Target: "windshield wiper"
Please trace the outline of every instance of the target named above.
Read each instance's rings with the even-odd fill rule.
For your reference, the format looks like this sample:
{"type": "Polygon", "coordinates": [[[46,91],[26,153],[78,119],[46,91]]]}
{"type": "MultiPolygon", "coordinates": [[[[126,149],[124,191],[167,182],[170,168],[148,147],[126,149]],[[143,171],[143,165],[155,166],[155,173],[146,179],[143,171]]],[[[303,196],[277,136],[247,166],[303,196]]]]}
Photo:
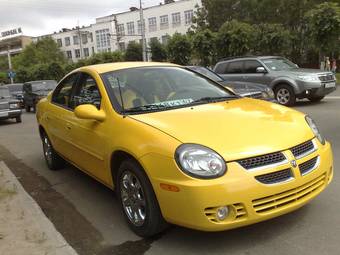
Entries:
{"type": "Polygon", "coordinates": [[[167,108],[169,107],[159,104],[151,104],[149,105],[138,106],[136,107],[130,108],[125,110],[126,113],[132,113],[148,111],[160,110],[161,109],[167,108]]]}
{"type": "Polygon", "coordinates": [[[223,101],[231,99],[240,98],[239,96],[235,95],[228,95],[228,96],[212,97],[203,97],[199,99],[195,100],[192,102],[190,103],[192,104],[204,102],[216,102],[223,101]]]}

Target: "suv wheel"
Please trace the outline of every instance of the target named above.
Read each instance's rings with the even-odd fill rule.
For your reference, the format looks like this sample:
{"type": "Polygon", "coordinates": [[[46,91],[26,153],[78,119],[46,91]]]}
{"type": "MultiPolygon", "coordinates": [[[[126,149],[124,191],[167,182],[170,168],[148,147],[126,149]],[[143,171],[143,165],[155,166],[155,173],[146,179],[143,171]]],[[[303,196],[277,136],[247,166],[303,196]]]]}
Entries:
{"type": "Polygon", "coordinates": [[[124,160],[118,170],[117,176],[116,189],[117,195],[126,220],[131,230],[141,237],[149,237],[161,232],[167,227],[167,224],[163,218],[155,195],[151,184],[143,169],[133,160],[124,160]]]}
{"type": "Polygon", "coordinates": [[[275,89],[275,95],[276,99],[281,105],[290,106],[294,105],[296,101],[296,97],[293,89],[288,85],[282,84],[283,85],[278,85],[275,89]]]}
{"type": "Polygon", "coordinates": [[[46,133],[43,133],[41,137],[43,146],[44,157],[48,167],[51,170],[58,170],[64,167],[65,165],[65,160],[58,155],[54,149],[46,133]]]}
{"type": "Polygon", "coordinates": [[[307,99],[312,102],[317,102],[321,101],[324,97],[325,96],[312,96],[307,99]]]}

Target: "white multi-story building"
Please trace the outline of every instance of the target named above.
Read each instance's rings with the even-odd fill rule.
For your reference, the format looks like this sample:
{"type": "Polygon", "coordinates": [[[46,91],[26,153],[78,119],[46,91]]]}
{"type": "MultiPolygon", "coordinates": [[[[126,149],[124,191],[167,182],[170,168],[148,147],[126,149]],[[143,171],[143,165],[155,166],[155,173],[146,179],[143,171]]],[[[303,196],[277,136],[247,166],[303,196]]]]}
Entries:
{"type": "MultiPolygon", "coordinates": [[[[96,23],[90,25],[85,27],[70,29],[62,29],[60,32],[49,35],[42,36],[38,38],[49,36],[56,40],[61,49],[69,59],[75,62],[80,59],[88,57],[95,53],[102,52],[120,50],[125,50],[130,41],[142,42],[142,27],[140,19],[140,13],[139,9],[135,7],[131,7],[129,11],[124,12],[102,17],[96,18],[96,23]]],[[[152,40],[157,39],[162,43],[166,43],[169,36],[177,32],[185,34],[191,26],[192,20],[195,10],[198,6],[202,6],[201,0],[183,0],[173,1],[165,0],[164,3],[154,6],[148,7],[143,9],[145,36],[147,45],[152,40]]]]}

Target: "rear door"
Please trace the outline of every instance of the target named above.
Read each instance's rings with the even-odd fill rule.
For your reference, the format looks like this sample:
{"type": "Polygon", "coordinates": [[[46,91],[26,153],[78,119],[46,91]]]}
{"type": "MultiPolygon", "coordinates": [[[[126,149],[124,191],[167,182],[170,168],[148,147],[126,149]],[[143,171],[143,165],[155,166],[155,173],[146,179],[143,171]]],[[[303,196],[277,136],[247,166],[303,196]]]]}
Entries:
{"type": "Polygon", "coordinates": [[[55,149],[61,154],[65,157],[69,159],[72,152],[72,138],[70,135],[70,124],[69,126],[70,119],[74,116],[73,111],[70,107],[70,101],[72,93],[75,87],[76,83],[78,79],[79,73],[73,73],[68,76],[61,81],[58,86],[53,93],[49,110],[46,114],[46,118],[48,123],[48,134],[50,138],[55,149]]]}

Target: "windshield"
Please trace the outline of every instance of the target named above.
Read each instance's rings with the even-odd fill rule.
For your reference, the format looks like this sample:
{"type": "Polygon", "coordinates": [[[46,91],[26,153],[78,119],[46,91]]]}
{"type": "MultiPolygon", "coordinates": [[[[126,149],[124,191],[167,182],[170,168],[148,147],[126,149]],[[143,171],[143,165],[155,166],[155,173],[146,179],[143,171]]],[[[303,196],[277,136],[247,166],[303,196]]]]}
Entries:
{"type": "Polygon", "coordinates": [[[0,98],[5,98],[10,97],[10,93],[8,89],[9,88],[1,88],[0,86],[0,98]]]}
{"type": "Polygon", "coordinates": [[[267,67],[268,68],[273,71],[281,71],[294,69],[298,68],[295,64],[288,60],[284,58],[272,58],[268,59],[264,59],[263,62],[267,67]]]}
{"type": "Polygon", "coordinates": [[[189,106],[198,103],[205,103],[213,101],[226,100],[230,98],[235,98],[235,95],[230,92],[219,85],[195,73],[180,67],[144,67],[142,68],[135,68],[127,69],[106,73],[102,75],[103,80],[114,100],[114,106],[118,106],[118,110],[127,113],[137,113],[147,111],[159,111],[169,109],[189,106]]]}
{"type": "Polygon", "coordinates": [[[49,91],[53,90],[56,86],[56,82],[52,82],[52,81],[50,82],[44,82],[32,84],[32,91],[49,91]]]}
{"type": "Polygon", "coordinates": [[[223,79],[215,73],[209,69],[204,67],[194,66],[193,67],[189,67],[189,69],[193,70],[206,76],[210,79],[211,79],[216,82],[220,82],[224,80],[223,79]]]}

